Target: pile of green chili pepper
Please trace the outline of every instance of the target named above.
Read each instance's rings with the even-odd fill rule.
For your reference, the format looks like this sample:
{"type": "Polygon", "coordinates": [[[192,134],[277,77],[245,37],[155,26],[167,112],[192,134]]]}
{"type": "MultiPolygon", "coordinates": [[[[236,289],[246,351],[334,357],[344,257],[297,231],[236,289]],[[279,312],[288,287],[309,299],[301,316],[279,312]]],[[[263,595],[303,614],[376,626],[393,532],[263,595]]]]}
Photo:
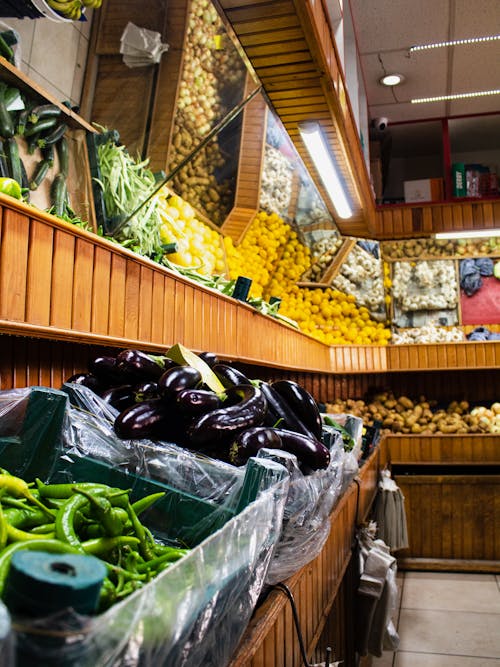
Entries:
{"type": "Polygon", "coordinates": [[[56,553],[90,554],[103,560],[107,568],[107,576],[103,583],[98,611],[102,611],[144,585],[160,572],[187,553],[188,549],[163,545],[156,542],[151,532],[139,519],[139,515],[163,497],[165,493],[154,493],[131,504],[129,491],[101,484],[88,482],[60,484],[45,484],[38,479],[31,484],[0,467],[0,597],[3,592],[12,554],[20,549],[28,549],[56,553]]]}

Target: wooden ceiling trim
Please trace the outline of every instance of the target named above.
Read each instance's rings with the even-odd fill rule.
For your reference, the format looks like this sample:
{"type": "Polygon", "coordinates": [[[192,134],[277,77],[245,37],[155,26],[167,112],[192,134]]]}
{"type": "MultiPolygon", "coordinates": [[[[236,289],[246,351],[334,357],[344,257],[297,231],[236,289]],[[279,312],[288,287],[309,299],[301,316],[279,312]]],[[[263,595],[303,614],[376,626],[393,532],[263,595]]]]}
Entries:
{"type": "Polygon", "coordinates": [[[281,120],[302,159],[308,168],[341,233],[345,235],[373,236],[373,221],[366,211],[368,202],[374,207],[371,189],[363,183],[363,177],[368,180],[366,165],[360,163],[356,150],[361,153],[355,125],[348,106],[339,99],[338,91],[342,89],[343,82],[339,70],[338,59],[322,4],[319,0],[276,0],[272,2],[241,0],[216,0],[217,4],[230,28],[238,40],[257,76],[262,83],[267,96],[281,120]],[[319,122],[335,155],[355,207],[353,218],[346,221],[338,219],[298,133],[298,122],[312,120],[319,122]],[[354,140],[354,149],[346,144],[354,140]],[[290,46],[285,45],[289,37],[290,46]],[[301,48],[306,43],[307,49],[301,48]]]}

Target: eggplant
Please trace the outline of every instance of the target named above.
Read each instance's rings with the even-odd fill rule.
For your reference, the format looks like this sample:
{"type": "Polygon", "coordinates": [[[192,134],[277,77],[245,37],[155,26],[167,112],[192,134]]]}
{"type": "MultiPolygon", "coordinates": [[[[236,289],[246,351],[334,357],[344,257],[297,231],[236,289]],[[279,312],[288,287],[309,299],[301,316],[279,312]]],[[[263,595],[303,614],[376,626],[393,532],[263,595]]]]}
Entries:
{"type": "Polygon", "coordinates": [[[188,428],[188,436],[192,445],[197,446],[213,443],[229,442],[241,432],[253,426],[261,425],[265,416],[267,407],[266,399],[260,389],[252,385],[240,385],[226,389],[229,403],[238,398],[240,402],[210,412],[203,415],[188,428]]]}
{"type": "Polygon", "coordinates": [[[120,352],[116,358],[116,366],[120,371],[125,372],[140,380],[158,380],[162,374],[166,369],[165,357],[155,357],[134,349],[127,349],[120,352]]]}
{"type": "Polygon", "coordinates": [[[271,383],[272,389],[278,392],[298,418],[311,432],[317,439],[321,440],[322,434],[322,422],[318,406],[311,394],[297,383],[290,380],[280,380],[271,383]]]}
{"type": "Polygon", "coordinates": [[[67,383],[73,383],[80,384],[87,387],[93,391],[97,394],[100,394],[102,390],[102,386],[97,377],[90,373],[76,373],[66,380],[67,383]]]}
{"type": "Polygon", "coordinates": [[[259,385],[268,403],[268,410],[265,420],[265,425],[274,426],[299,433],[314,439],[315,435],[302,423],[293,410],[271,384],[262,381],[259,385]]]}
{"type": "Polygon", "coordinates": [[[157,398],[160,398],[160,392],[159,387],[157,382],[151,381],[147,381],[134,386],[133,389],[135,397],[135,402],[140,402],[157,398]]]}
{"type": "Polygon", "coordinates": [[[185,389],[192,389],[201,383],[202,379],[201,373],[193,367],[187,366],[177,366],[169,369],[162,374],[158,381],[159,390],[162,396],[168,399],[173,397],[181,391],[185,389]]]}
{"type": "Polygon", "coordinates": [[[123,384],[127,375],[119,370],[116,365],[116,358],[112,356],[99,356],[89,361],[88,366],[90,372],[97,377],[104,384],[109,387],[110,385],[123,384]]]}
{"type": "Polygon", "coordinates": [[[281,439],[277,430],[271,427],[259,426],[249,428],[238,434],[230,448],[229,458],[231,463],[237,466],[244,465],[251,456],[255,456],[261,448],[278,449],[283,449],[281,439]]]}
{"type": "Polygon", "coordinates": [[[212,391],[200,389],[183,389],[177,395],[176,402],[182,412],[189,415],[198,416],[217,409],[223,404],[218,395],[212,391]]]}
{"type": "Polygon", "coordinates": [[[251,383],[249,379],[245,375],[235,368],[229,365],[218,363],[211,368],[225,388],[228,388],[239,385],[250,385],[251,383]]]}
{"type": "Polygon", "coordinates": [[[300,463],[313,471],[321,469],[327,468],[330,462],[330,452],[324,444],[315,438],[306,436],[306,435],[285,429],[276,429],[281,441],[283,450],[287,451],[295,455],[300,463]]]}
{"type": "Polygon", "coordinates": [[[219,363],[219,360],[216,354],[208,351],[204,351],[206,352],[202,352],[198,355],[211,369],[215,365],[219,363]]]}
{"type": "Polygon", "coordinates": [[[138,403],[128,407],[119,414],[114,423],[114,429],[117,435],[123,439],[130,439],[152,437],[157,436],[172,417],[169,407],[160,399],[155,399],[138,403]]]}
{"type": "Polygon", "coordinates": [[[110,388],[103,392],[102,397],[103,401],[111,405],[119,411],[121,411],[135,403],[135,392],[133,386],[126,384],[110,388]]]}

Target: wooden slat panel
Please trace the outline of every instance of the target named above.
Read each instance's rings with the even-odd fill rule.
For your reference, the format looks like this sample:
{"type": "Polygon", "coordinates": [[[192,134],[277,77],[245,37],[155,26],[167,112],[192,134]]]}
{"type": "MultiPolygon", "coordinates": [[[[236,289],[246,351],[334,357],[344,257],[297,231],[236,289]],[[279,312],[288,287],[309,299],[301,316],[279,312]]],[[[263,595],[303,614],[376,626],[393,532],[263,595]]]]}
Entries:
{"type": "Polygon", "coordinates": [[[125,300],[126,262],[124,258],[114,254],[112,258],[111,265],[109,300],[110,307],[109,316],[109,326],[108,335],[120,337],[124,335],[125,310],[124,306],[125,300]]]}
{"type": "Polygon", "coordinates": [[[92,279],[94,264],[94,244],[77,238],[75,248],[75,253],[72,301],[72,319],[71,328],[77,331],[90,332],[91,328],[92,279]]]}
{"type": "Polygon", "coordinates": [[[72,324],[73,288],[74,274],[75,250],[75,237],[59,230],[55,230],[54,237],[51,294],[51,314],[50,325],[54,327],[70,329],[72,324]]]}
{"type": "Polygon", "coordinates": [[[26,319],[38,325],[48,326],[50,322],[50,289],[46,289],[52,280],[53,235],[54,230],[33,219],[30,223],[30,234],[26,292],[26,319]]]}
{"type": "Polygon", "coordinates": [[[25,311],[27,287],[27,277],[29,221],[27,217],[9,209],[4,209],[2,220],[2,232],[0,252],[0,318],[8,320],[23,320],[25,316],[25,311]]]}
{"type": "Polygon", "coordinates": [[[91,331],[104,335],[108,335],[109,313],[110,306],[108,298],[103,297],[110,293],[111,264],[112,258],[111,253],[107,250],[102,248],[96,248],[94,256],[94,264],[92,294],[92,312],[91,331]]]}
{"type": "Polygon", "coordinates": [[[126,26],[129,21],[137,25],[148,29],[162,32],[161,28],[163,24],[166,5],[155,0],[141,0],[140,4],[132,0],[107,0],[99,11],[100,19],[100,26],[97,43],[97,52],[101,55],[115,55],[120,53],[120,39],[126,26]]]}

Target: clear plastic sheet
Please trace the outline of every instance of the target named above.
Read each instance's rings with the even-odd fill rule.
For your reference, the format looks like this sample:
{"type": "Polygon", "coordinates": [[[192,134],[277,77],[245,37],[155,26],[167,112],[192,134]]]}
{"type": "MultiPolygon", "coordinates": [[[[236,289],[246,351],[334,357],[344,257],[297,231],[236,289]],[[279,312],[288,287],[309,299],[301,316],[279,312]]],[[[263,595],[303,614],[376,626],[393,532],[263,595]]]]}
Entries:
{"type": "Polygon", "coordinates": [[[270,585],[285,580],[318,555],[325,543],[330,531],[329,517],[334,505],[340,496],[343,485],[344,462],[346,454],[341,444],[341,437],[337,433],[337,437],[330,447],[331,459],[328,468],[324,470],[318,470],[306,476],[300,470],[295,456],[286,452],[261,449],[257,457],[270,458],[286,466],[290,473],[290,485],[284,512],[282,533],[274,553],[265,582],[270,585]]]}
{"type": "MultiPolygon", "coordinates": [[[[55,473],[44,477],[48,480],[71,479],[72,471],[89,465],[94,458],[109,465],[110,469],[146,477],[150,467],[168,488],[175,489],[176,482],[185,489],[186,502],[199,506],[231,513],[223,525],[193,547],[191,551],[145,586],[96,617],[79,616],[69,609],[47,618],[29,619],[16,616],[13,620],[17,650],[17,667],[46,664],[56,667],[176,667],[196,665],[207,667],[224,667],[230,659],[246,627],[262,589],[269,564],[280,533],[289,480],[283,467],[272,461],[257,462],[256,468],[268,472],[260,480],[257,498],[246,505],[240,494],[245,487],[245,473],[225,464],[187,454],[172,446],[160,451],[160,445],[121,441],[114,437],[110,420],[68,405],[67,394],[51,390],[66,407],[64,426],[53,443],[57,452],[55,473]]],[[[28,419],[27,407],[32,391],[0,392],[0,437],[16,433],[28,419]],[[3,433],[4,424],[10,428],[3,433]]],[[[165,531],[164,518],[158,513],[145,513],[144,523],[158,536],[165,531]]],[[[9,457],[3,452],[0,465],[9,468],[9,457]]]]}
{"type": "MultiPolygon", "coordinates": [[[[175,487],[186,492],[196,487],[198,496],[221,506],[221,513],[233,507],[242,485],[247,481],[248,468],[234,466],[187,451],[173,444],[142,440],[136,443],[119,440],[114,434],[112,426],[114,416],[99,397],[83,385],[69,384],[64,386],[70,394],[72,402],[97,416],[96,425],[107,432],[102,440],[88,424],[92,417],[81,411],[72,410],[70,451],[76,447],[80,457],[88,453],[97,458],[108,457],[111,444],[113,462],[130,465],[133,460],[136,472],[145,471],[150,478],[161,480],[175,480],[175,487]]],[[[284,511],[282,532],[269,567],[266,583],[270,585],[285,580],[318,555],[327,539],[330,529],[329,515],[335,503],[358,471],[357,459],[353,453],[344,451],[340,434],[335,430],[327,443],[331,453],[329,468],[306,475],[300,470],[296,456],[283,451],[262,449],[256,459],[272,460],[284,466],[289,471],[290,483],[284,511]]],[[[342,421],[360,449],[361,443],[362,420],[350,415],[340,415],[342,421]]],[[[203,532],[206,528],[202,521],[197,529],[203,532]]],[[[213,514],[210,520],[216,519],[213,514]]]]}

